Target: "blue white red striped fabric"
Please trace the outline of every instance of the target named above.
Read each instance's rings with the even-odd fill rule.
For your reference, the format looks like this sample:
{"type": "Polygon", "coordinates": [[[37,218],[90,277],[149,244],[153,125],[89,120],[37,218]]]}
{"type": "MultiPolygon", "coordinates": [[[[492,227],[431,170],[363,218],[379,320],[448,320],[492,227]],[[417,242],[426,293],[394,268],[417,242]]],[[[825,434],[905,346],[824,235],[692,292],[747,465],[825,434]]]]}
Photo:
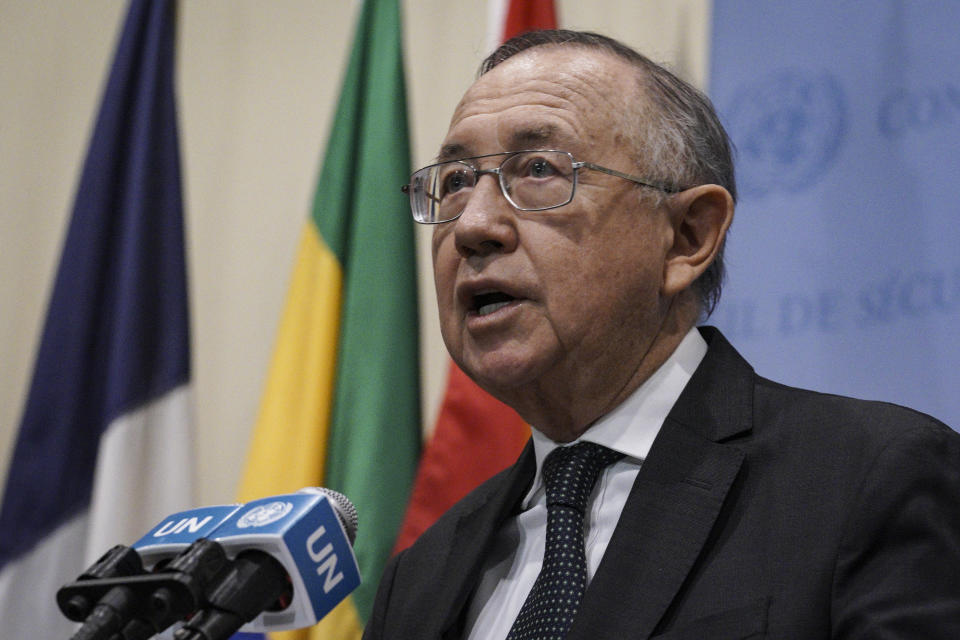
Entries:
{"type": "Polygon", "coordinates": [[[54,592],[114,543],[131,542],[168,513],[191,506],[193,467],[188,388],[190,377],[189,332],[179,154],[173,79],[175,8],[173,1],[132,0],[127,15],[85,161],[39,347],[0,510],[0,612],[4,638],[67,638],[72,627],[56,610],[54,592]]]}

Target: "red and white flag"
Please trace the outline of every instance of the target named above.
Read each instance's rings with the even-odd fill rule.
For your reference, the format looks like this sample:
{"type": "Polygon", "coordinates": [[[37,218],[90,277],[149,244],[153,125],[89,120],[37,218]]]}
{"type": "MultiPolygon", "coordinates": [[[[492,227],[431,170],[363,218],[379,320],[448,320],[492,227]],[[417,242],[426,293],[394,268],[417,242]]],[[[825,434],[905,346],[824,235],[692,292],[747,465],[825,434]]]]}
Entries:
{"type": "MultiPolygon", "coordinates": [[[[529,436],[529,428],[514,411],[482,390],[451,361],[446,389],[432,437],[422,456],[406,516],[395,546],[397,552],[410,545],[453,504],[485,480],[514,462],[529,436]]],[[[489,0],[488,45],[490,50],[511,37],[530,30],[557,28],[554,0],[489,0]]]]}

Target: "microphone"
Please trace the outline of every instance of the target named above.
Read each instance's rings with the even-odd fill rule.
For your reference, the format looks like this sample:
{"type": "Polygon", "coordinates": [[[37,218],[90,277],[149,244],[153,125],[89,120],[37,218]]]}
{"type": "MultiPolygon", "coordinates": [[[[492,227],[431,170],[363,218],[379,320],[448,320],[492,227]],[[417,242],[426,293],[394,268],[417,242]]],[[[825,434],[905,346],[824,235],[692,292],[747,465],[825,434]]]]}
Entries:
{"type": "MultiPolygon", "coordinates": [[[[192,509],[172,514],[159,523],[131,547],[118,545],[111,549],[72,583],[65,585],[57,592],[57,603],[67,619],[84,623],[74,636],[74,640],[106,640],[121,632],[124,640],[133,640],[149,638],[162,629],[157,626],[165,622],[150,610],[149,601],[155,596],[150,590],[159,587],[145,570],[145,566],[156,570],[167,563],[200,537],[210,534],[223,521],[243,505],[235,504],[192,509]]],[[[211,551],[207,551],[207,562],[218,562],[211,551]]]]}
{"type": "Polygon", "coordinates": [[[229,505],[220,505],[191,509],[172,514],[164,519],[131,546],[139,554],[144,566],[155,570],[160,569],[170,560],[199,538],[209,537],[215,529],[243,506],[242,504],[233,504],[229,505]]]}
{"type": "Polygon", "coordinates": [[[266,631],[298,628],[313,625],[360,584],[359,570],[351,546],[356,534],[357,513],[347,497],[329,489],[309,488],[297,492],[254,501],[243,505],[226,505],[189,510],[169,516],[130,547],[115,547],[76,580],[58,590],[57,601],[67,618],[85,623],[72,640],[144,640],[190,615],[190,620],[174,633],[176,639],[225,639],[246,623],[245,631],[266,631]]]}
{"type": "Polygon", "coordinates": [[[234,559],[231,567],[208,592],[208,605],[193,616],[173,635],[178,640],[224,640],[241,627],[246,632],[277,631],[311,626],[321,619],[360,584],[360,575],[352,548],[357,526],[357,511],[345,496],[329,489],[309,488],[295,493],[271,497],[247,503],[218,527],[210,537],[234,559]]]}
{"type": "MultiPolygon", "coordinates": [[[[115,578],[126,576],[141,575],[144,571],[140,556],[131,548],[123,545],[116,545],[103,555],[91,566],[78,576],[77,581],[82,581],[115,578]]],[[[90,593],[63,593],[57,592],[58,604],[65,615],[70,619],[76,621],[82,621],[110,614],[103,611],[104,607],[111,609],[119,605],[111,602],[105,603],[96,603],[90,599],[90,593]]]]}

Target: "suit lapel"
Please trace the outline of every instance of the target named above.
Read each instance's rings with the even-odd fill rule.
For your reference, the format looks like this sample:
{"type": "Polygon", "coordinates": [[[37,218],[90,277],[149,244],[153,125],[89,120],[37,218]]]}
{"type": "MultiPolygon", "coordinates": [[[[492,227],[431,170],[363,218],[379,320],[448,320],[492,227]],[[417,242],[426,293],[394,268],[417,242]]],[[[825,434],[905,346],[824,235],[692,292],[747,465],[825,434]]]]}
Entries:
{"type": "Polygon", "coordinates": [[[642,468],[599,568],[586,593],[569,638],[622,637],[646,638],[651,635],[693,566],[721,509],[725,497],[741,465],[743,454],[737,449],[693,438],[680,429],[665,429],[642,468]]]}
{"type": "Polygon", "coordinates": [[[460,517],[449,550],[442,572],[444,580],[436,602],[437,611],[443,612],[442,637],[459,637],[460,627],[465,606],[476,585],[488,549],[501,525],[514,510],[529,487],[535,474],[536,466],[532,443],[528,442],[515,465],[504,474],[502,481],[488,493],[486,499],[460,517]]]}
{"type": "Polygon", "coordinates": [[[570,640],[603,637],[626,637],[647,638],[653,633],[699,557],[744,459],[742,451],[733,445],[720,442],[751,429],[753,372],[720,335],[706,334],[712,346],[664,424],[639,473],[606,553],[587,591],[569,635],[570,640]]]}

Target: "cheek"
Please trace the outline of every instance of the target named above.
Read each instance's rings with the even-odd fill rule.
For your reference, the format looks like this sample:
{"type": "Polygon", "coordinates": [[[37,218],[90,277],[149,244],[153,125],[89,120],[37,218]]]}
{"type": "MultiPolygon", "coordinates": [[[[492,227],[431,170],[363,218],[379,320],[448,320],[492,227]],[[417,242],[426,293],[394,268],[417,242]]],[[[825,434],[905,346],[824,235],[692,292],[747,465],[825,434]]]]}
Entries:
{"type": "Polygon", "coordinates": [[[445,331],[448,323],[453,321],[453,317],[455,310],[455,288],[458,263],[456,251],[452,247],[452,242],[448,241],[439,243],[435,241],[433,247],[433,273],[441,327],[445,331]]]}
{"type": "Polygon", "coordinates": [[[557,287],[552,291],[550,307],[558,332],[565,343],[589,339],[588,336],[611,332],[617,334],[635,332],[645,327],[650,312],[655,311],[662,276],[657,250],[641,239],[627,235],[619,238],[617,242],[597,238],[598,242],[589,242],[589,247],[581,247],[577,259],[558,262],[555,269],[557,287]]]}
{"type": "Polygon", "coordinates": [[[453,264],[453,259],[455,251],[451,255],[452,247],[452,242],[449,234],[442,234],[434,232],[431,245],[434,276],[438,294],[439,295],[441,291],[441,282],[450,278],[451,267],[456,268],[453,264]]]}

